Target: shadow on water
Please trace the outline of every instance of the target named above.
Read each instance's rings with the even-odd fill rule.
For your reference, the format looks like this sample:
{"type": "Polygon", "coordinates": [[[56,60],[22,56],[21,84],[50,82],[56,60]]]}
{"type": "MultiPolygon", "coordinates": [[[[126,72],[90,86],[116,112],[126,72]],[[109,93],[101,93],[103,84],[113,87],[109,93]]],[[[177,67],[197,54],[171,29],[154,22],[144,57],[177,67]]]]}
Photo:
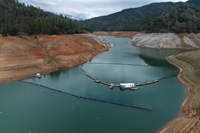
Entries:
{"type": "Polygon", "coordinates": [[[48,74],[53,77],[58,77],[66,72],[63,71],[69,71],[69,69],[59,69],[59,71],[56,71],[48,74]]]}
{"type": "Polygon", "coordinates": [[[147,56],[141,55],[140,54],[140,58],[144,60],[145,63],[151,66],[160,67],[174,67],[166,61],[167,60],[152,58],[147,56]]]}
{"type": "Polygon", "coordinates": [[[144,62],[148,64],[149,65],[159,67],[175,67],[173,66],[166,61],[166,57],[173,55],[180,54],[178,53],[189,51],[187,50],[177,50],[171,49],[173,50],[165,49],[158,49],[146,48],[143,48],[139,49],[139,57],[144,60],[144,62]]]}

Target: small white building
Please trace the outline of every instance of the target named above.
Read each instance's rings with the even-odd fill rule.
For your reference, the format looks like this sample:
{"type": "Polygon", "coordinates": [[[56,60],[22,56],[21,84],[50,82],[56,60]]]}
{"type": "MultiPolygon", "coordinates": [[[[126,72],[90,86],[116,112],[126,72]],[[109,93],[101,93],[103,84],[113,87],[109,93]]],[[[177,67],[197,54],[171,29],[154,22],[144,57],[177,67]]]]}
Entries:
{"type": "Polygon", "coordinates": [[[130,89],[134,90],[138,89],[138,88],[135,83],[120,83],[120,87],[119,85],[120,89],[124,90],[122,89],[130,89]]]}

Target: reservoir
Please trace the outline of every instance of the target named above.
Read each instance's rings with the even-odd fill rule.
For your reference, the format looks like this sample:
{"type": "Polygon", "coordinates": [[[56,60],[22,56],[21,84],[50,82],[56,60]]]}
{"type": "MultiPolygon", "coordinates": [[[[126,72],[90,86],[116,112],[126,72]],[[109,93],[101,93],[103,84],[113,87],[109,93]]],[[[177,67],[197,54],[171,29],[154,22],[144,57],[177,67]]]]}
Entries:
{"type": "Polygon", "coordinates": [[[168,122],[178,116],[181,105],[186,95],[185,92],[186,87],[175,77],[168,78],[160,81],[157,83],[145,86],[139,87],[139,90],[131,91],[132,90],[121,91],[118,87],[111,90],[105,85],[96,83],[85,75],[80,68],[82,68],[91,75],[106,82],[115,84],[124,83],[143,83],[179,73],[178,69],[165,61],[165,57],[174,54],[182,52],[178,50],[166,50],[143,48],[135,47],[128,44],[130,38],[118,38],[111,36],[100,36],[115,45],[109,51],[102,53],[86,63],[79,66],[44,75],[41,79],[35,78],[25,79],[24,82],[19,81],[8,83],[4,83],[0,84],[0,133],[93,133],[149,133],[153,133],[157,132],[168,122]],[[153,110],[149,111],[139,109],[110,104],[108,102],[145,107],[153,110]],[[84,97],[88,99],[83,99],[68,94],[68,93],[79,96],[84,97]],[[89,99],[95,99],[107,102],[101,102],[89,99]],[[46,87],[48,87],[56,90],[51,90],[46,87]],[[27,82],[36,83],[31,84],[27,82]]]}

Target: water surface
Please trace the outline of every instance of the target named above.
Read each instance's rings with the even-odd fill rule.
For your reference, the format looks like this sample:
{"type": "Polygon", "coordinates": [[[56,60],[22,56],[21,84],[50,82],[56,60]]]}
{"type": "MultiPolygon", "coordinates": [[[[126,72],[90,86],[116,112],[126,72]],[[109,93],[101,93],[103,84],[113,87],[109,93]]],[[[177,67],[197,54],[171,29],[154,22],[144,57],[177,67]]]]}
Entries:
{"type": "Polygon", "coordinates": [[[155,84],[141,87],[136,91],[120,91],[117,87],[110,91],[107,86],[101,84],[97,84],[83,74],[80,68],[82,68],[90,74],[104,81],[117,84],[129,82],[140,83],[157,79],[170,75],[177,74],[179,70],[164,60],[166,56],[181,52],[176,50],[164,50],[140,48],[128,45],[129,38],[117,38],[109,36],[101,36],[115,45],[112,49],[99,55],[83,65],[45,75],[40,79],[34,78],[26,79],[26,81],[35,83],[50,87],[59,90],[81,96],[107,101],[150,108],[153,110],[152,112],[93,101],[89,100],[85,100],[47,89],[43,87],[31,84],[20,82],[15,82],[0,84],[0,132],[3,133],[64,133],[103,133],[134,133],[154,133],[164,126],[165,124],[178,115],[180,106],[185,96],[185,86],[178,81],[177,77],[175,77],[163,80],[155,84]]]}

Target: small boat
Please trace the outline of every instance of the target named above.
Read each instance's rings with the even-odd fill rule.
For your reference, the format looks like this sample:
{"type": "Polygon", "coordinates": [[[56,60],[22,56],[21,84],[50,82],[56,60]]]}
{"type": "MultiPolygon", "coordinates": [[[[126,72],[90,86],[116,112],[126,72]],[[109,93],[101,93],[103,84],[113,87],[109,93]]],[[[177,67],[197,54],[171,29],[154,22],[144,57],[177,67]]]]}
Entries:
{"type": "Polygon", "coordinates": [[[40,78],[43,76],[39,73],[38,72],[35,76],[35,77],[40,78]]]}

